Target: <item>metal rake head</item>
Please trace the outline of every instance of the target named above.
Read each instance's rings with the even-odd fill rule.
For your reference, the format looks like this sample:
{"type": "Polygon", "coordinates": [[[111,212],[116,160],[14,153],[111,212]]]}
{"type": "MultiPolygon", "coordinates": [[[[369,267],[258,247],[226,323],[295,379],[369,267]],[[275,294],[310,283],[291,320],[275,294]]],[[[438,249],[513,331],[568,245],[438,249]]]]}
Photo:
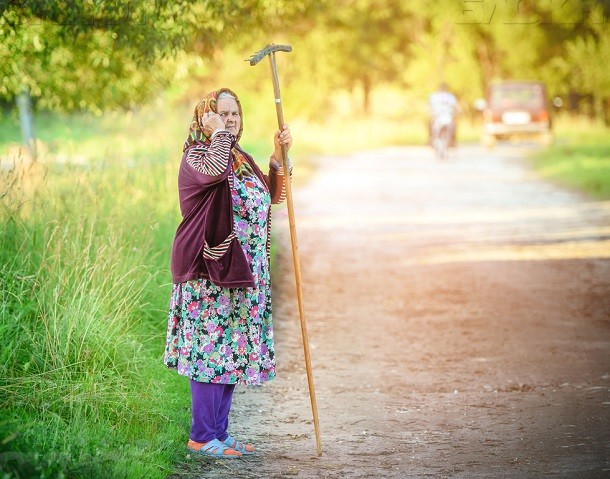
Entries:
{"type": "Polygon", "coordinates": [[[290,52],[292,51],[292,47],[289,45],[282,45],[270,44],[265,47],[251,56],[250,58],[244,61],[249,61],[251,66],[253,66],[260,62],[264,57],[268,55],[277,51],[290,52]]]}

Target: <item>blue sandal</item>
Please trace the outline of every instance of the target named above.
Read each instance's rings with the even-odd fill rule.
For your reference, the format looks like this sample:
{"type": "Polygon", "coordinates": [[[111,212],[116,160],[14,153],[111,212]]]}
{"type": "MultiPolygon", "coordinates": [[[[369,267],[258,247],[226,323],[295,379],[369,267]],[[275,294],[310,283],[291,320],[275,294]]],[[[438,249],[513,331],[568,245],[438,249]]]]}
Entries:
{"type": "Polygon", "coordinates": [[[217,439],[215,439],[203,444],[190,440],[189,441],[187,447],[189,451],[208,457],[232,459],[239,458],[242,454],[238,451],[217,439]]]}
{"type": "Polygon", "coordinates": [[[248,444],[243,443],[237,440],[229,435],[223,442],[223,444],[232,449],[235,450],[244,455],[254,455],[254,447],[248,444]]]}

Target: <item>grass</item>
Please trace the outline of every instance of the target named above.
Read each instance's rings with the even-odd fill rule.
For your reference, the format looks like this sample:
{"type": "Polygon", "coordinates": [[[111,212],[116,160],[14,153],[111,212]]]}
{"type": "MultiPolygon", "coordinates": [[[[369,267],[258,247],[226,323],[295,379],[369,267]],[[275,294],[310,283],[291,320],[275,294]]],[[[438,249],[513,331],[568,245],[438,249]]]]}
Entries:
{"type": "Polygon", "coordinates": [[[601,123],[596,123],[584,118],[571,118],[563,116],[558,118],[555,129],[556,141],[554,145],[534,156],[532,161],[535,169],[541,177],[565,186],[582,191],[596,199],[610,199],[610,130],[601,123]]]}
{"type": "MultiPolygon", "coordinates": [[[[167,308],[171,280],[168,275],[169,250],[177,222],[175,182],[176,165],[167,161],[171,147],[180,144],[171,128],[160,124],[148,138],[140,138],[130,118],[98,118],[85,115],[70,117],[49,116],[37,124],[39,137],[44,139],[40,161],[32,164],[19,157],[9,158],[0,172],[0,342],[0,464],[3,479],[22,477],[119,478],[161,478],[170,473],[189,428],[188,383],[165,369],[162,363],[167,308]]],[[[16,152],[15,148],[5,144],[5,152],[16,152]]]]}
{"type": "Polygon", "coordinates": [[[2,456],[4,477],[162,477],[176,457],[175,442],[183,439],[188,421],[187,386],[162,367],[164,317],[169,294],[165,263],[175,216],[171,210],[163,165],[149,167],[149,177],[114,165],[101,170],[70,166],[57,170],[35,164],[22,166],[4,175],[14,189],[3,191],[0,245],[2,286],[0,290],[0,372],[0,445],[12,454],[2,456]],[[155,195],[142,194],[153,190],[155,195]]]}

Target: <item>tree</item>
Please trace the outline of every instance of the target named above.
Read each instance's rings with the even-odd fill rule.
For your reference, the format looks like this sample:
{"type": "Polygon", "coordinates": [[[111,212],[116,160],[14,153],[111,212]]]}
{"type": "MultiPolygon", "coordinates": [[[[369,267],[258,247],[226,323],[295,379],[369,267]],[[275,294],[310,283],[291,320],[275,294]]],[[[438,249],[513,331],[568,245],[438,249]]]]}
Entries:
{"type": "Polygon", "coordinates": [[[176,69],[171,58],[185,50],[202,57],[210,57],[217,48],[233,41],[237,35],[278,23],[279,18],[294,19],[314,1],[291,2],[256,0],[231,1],[150,0],[0,0],[0,34],[3,40],[0,46],[0,97],[12,99],[24,89],[30,90],[38,108],[65,110],[86,109],[96,111],[117,107],[131,107],[148,99],[174,78],[176,69]]]}
{"type": "Polygon", "coordinates": [[[23,1],[5,1],[0,4],[0,34],[4,37],[0,49],[0,96],[12,98],[26,88],[37,101],[37,107],[56,109],[99,109],[118,106],[130,106],[150,93],[161,77],[155,73],[156,62],[184,43],[185,27],[175,21],[177,13],[187,2],[178,2],[134,0],[129,2],[114,0],[96,2],[63,0],[53,1],[27,0],[23,1]]]}
{"type": "Polygon", "coordinates": [[[370,95],[373,87],[382,82],[394,82],[399,79],[400,73],[408,61],[409,53],[408,45],[413,39],[413,31],[412,24],[416,16],[408,3],[389,0],[345,0],[334,2],[326,2],[323,11],[319,12],[319,22],[315,25],[326,32],[323,51],[320,52],[319,62],[328,62],[334,72],[333,86],[351,89],[359,86],[363,93],[363,110],[368,113],[370,106],[370,95]]]}
{"type": "Polygon", "coordinates": [[[607,71],[610,63],[610,32],[603,23],[604,13],[600,6],[591,11],[588,21],[592,33],[578,37],[566,42],[566,56],[559,61],[560,68],[567,74],[568,84],[575,90],[582,94],[590,95],[593,100],[594,114],[603,119],[606,125],[610,126],[610,76],[607,71]]]}

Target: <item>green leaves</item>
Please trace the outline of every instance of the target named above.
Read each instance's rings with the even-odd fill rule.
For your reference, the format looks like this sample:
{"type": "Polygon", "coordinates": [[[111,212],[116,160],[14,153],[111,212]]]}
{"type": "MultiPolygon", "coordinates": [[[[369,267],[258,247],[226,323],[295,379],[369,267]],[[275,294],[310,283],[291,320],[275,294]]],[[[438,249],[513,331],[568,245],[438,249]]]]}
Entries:
{"type": "Polygon", "coordinates": [[[87,109],[96,112],[120,107],[128,109],[154,98],[161,90],[192,77],[194,63],[216,83],[217,64],[233,52],[250,52],[273,41],[293,44],[295,60],[284,67],[287,83],[299,80],[303,98],[297,99],[307,113],[320,109],[320,99],[336,90],[362,90],[363,110],[367,110],[372,89],[384,84],[412,91],[413,95],[426,96],[443,79],[468,104],[483,93],[484,87],[495,79],[538,78],[546,81],[552,94],[567,94],[569,90],[608,98],[607,76],[600,70],[608,53],[607,5],[599,3],[584,7],[582,2],[534,2],[506,1],[458,2],[451,0],[398,2],[393,0],[174,0],[0,0],[0,98],[9,101],[24,88],[29,88],[37,107],[59,110],[87,109]]]}
{"type": "Polygon", "coordinates": [[[159,64],[185,46],[192,25],[189,20],[190,2],[184,1],[106,0],[77,2],[68,0],[49,1],[27,0],[23,2],[8,2],[2,5],[0,20],[0,35],[5,39],[0,48],[0,95],[11,98],[26,87],[37,100],[37,107],[59,110],[85,109],[98,112],[104,109],[120,107],[131,107],[146,100],[171,80],[173,75],[159,64]]]}
{"type": "Polygon", "coordinates": [[[147,96],[169,80],[156,73],[155,66],[160,58],[182,46],[184,42],[184,32],[174,21],[176,11],[184,2],[108,1],[95,1],[77,2],[61,0],[13,2],[3,5],[0,21],[0,33],[5,40],[0,47],[0,95],[11,98],[25,88],[37,99],[37,107],[60,110],[88,109],[94,111],[121,106],[129,107],[146,99],[147,96]]]}
{"type": "Polygon", "coordinates": [[[0,36],[4,39],[0,44],[0,97],[10,100],[26,87],[35,99],[35,107],[57,110],[89,110],[98,113],[106,109],[129,108],[147,101],[175,80],[176,72],[182,70],[185,51],[204,58],[211,58],[216,50],[237,40],[246,42],[252,33],[277,28],[284,28],[318,2],[314,0],[298,1],[233,0],[229,1],[192,0],[33,0],[4,1],[0,5],[0,36]],[[178,64],[177,55],[182,63],[178,64]]]}

